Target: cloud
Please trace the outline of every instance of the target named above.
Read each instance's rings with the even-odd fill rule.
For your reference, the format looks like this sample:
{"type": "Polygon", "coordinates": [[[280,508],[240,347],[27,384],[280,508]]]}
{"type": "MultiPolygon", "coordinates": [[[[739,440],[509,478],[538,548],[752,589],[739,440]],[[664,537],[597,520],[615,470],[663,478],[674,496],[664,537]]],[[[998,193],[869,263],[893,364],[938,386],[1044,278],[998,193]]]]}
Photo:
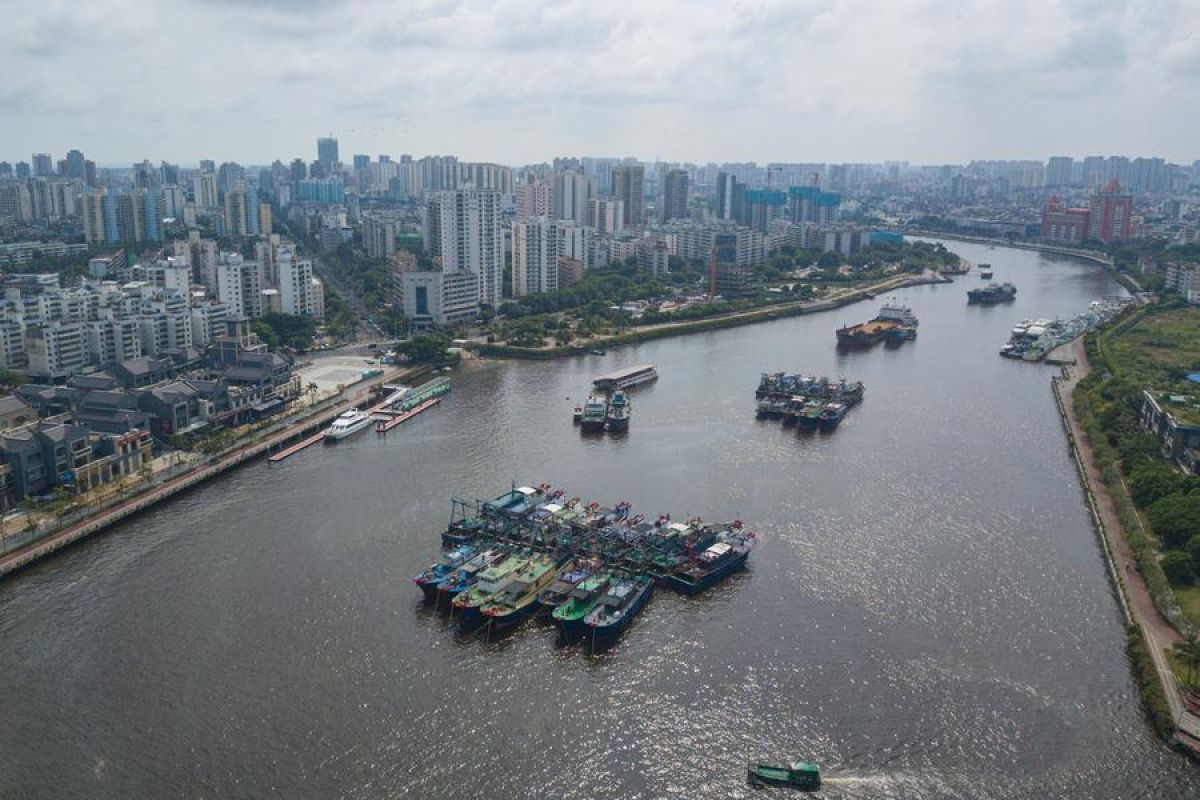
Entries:
{"type": "Polygon", "coordinates": [[[347,152],[457,152],[464,157],[513,163],[544,161],[557,153],[640,154],[673,160],[858,161],[898,158],[939,163],[989,157],[1042,157],[1052,152],[1138,152],[1147,146],[1145,127],[1124,119],[1154,119],[1153,143],[1164,156],[1191,162],[1200,106],[1193,102],[1200,79],[1200,8],[1178,0],[960,0],[952,5],[939,0],[664,0],[635,4],[571,0],[158,0],[97,0],[87,3],[44,0],[11,15],[1,106],[9,113],[0,129],[0,159],[78,146],[102,163],[124,163],[146,157],[191,163],[203,157],[254,162],[313,156],[315,136],[335,130],[347,152]]]}

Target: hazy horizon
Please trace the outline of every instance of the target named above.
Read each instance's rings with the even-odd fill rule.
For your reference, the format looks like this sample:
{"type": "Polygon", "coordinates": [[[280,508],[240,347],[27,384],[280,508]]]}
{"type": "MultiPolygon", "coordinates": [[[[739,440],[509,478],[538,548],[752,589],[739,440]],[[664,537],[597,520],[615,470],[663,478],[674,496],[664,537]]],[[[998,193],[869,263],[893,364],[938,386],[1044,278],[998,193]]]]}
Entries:
{"type": "Polygon", "coordinates": [[[1156,156],[1185,165],[1198,158],[1194,134],[1200,121],[1200,6],[1169,0],[1136,4],[1082,0],[940,3],[931,0],[713,3],[663,2],[622,8],[570,0],[552,5],[516,0],[475,3],[423,0],[397,5],[379,0],[166,0],[151,6],[129,0],[102,0],[86,5],[18,0],[10,15],[10,66],[0,102],[7,112],[0,138],[0,159],[17,160],[79,148],[100,165],[128,165],[146,158],[193,164],[207,158],[257,164],[316,156],[314,139],[331,131],[340,141],[343,162],[353,153],[436,154],[514,165],[545,162],[557,155],[635,153],[641,161],[866,163],[901,160],[916,164],[966,163],[971,160],[1045,160],[1050,154],[1156,156]]]}

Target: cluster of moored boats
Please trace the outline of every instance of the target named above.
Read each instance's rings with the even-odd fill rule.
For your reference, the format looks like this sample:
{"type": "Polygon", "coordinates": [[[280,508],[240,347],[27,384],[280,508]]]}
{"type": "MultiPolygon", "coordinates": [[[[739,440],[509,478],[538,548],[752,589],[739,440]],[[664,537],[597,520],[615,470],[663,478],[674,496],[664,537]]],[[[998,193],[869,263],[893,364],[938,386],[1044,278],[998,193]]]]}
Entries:
{"type": "Polygon", "coordinates": [[[663,515],[650,522],[625,502],[609,508],[565,498],[566,492],[544,485],[519,488],[484,503],[455,499],[451,522],[441,539],[448,551],[414,578],[426,598],[467,626],[486,622],[489,630],[505,629],[534,616],[548,617],[564,636],[583,632],[595,638],[616,636],[626,629],[651,597],[655,583],[690,594],[698,594],[744,566],[758,539],[738,521],[714,525],[697,518],[680,524],[663,515]]]}
{"type": "Polygon", "coordinates": [[[658,380],[658,375],[654,365],[636,365],[599,376],[593,381],[593,389],[582,406],[575,406],[573,417],[575,423],[580,425],[583,432],[599,432],[603,431],[622,432],[628,430],[632,408],[627,389],[658,380]]]}
{"type": "Polygon", "coordinates": [[[1136,299],[1131,297],[1108,297],[1091,302],[1089,309],[1067,320],[1051,319],[1022,320],[1011,329],[1009,341],[999,350],[1000,356],[1028,361],[1040,361],[1055,348],[1072,340],[1101,324],[1114,318],[1130,305],[1136,303],[1136,299]]]}
{"type": "Polygon", "coordinates": [[[758,418],[781,418],[784,425],[808,429],[832,430],[841,423],[849,409],[862,401],[866,388],[861,382],[778,372],[780,373],[763,373],[755,393],[758,418]]]}

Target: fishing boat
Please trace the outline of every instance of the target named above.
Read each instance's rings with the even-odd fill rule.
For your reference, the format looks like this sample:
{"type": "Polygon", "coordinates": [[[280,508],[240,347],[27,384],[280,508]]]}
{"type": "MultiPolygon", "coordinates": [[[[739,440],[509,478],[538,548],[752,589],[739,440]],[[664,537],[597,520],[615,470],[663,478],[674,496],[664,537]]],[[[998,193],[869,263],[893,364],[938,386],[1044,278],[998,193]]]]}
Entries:
{"type": "Polygon", "coordinates": [[[439,607],[450,608],[452,600],[475,584],[479,573],[503,559],[505,555],[503,550],[485,550],[451,572],[437,584],[436,589],[437,593],[436,598],[439,607]]]}
{"type": "Polygon", "coordinates": [[[371,415],[364,411],[355,409],[345,412],[338,416],[326,430],[324,435],[325,441],[330,442],[338,441],[352,435],[368,426],[372,419],[371,415]]]}
{"type": "Polygon", "coordinates": [[[582,406],[574,406],[573,415],[573,422],[578,425],[582,419],[583,411],[582,406]]]}
{"type": "Polygon", "coordinates": [[[481,607],[480,611],[494,629],[509,627],[530,616],[536,611],[538,595],[552,583],[558,575],[560,565],[550,556],[541,556],[531,560],[515,574],[510,583],[493,599],[481,607]]]}
{"type": "Polygon", "coordinates": [[[806,402],[806,397],[801,395],[795,395],[790,398],[785,409],[783,416],[783,425],[788,426],[795,425],[800,415],[802,415],[804,406],[806,402]]]}
{"type": "Polygon", "coordinates": [[[831,430],[837,427],[845,416],[848,408],[844,403],[835,402],[827,404],[822,411],[818,421],[819,427],[823,430],[831,430]]]}
{"type": "Polygon", "coordinates": [[[744,567],[751,551],[756,544],[755,534],[751,533],[742,534],[729,531],[719,540],[709,546],[698,556],[679,568],[664,576],[663,581],[668,586],[689,595],[696,594],[708,588],[744,567]]]}
{"type": "Polygon", "coordinates": [[[584,623],[594,637],[608,637],[617,635],[626,629],[652,595],[653,589],[653,581],[649,576],[641,575],[636,577],[622,578],[611,581],[604,595],[596,607],[584,619],[584,623]]]}
{"type": "Polygon", "coordinates": [[[591,395],[587,399],[583,407],[580,423],[583,432],[598,432],[603,431],[607,421],[607,405],[603,396],[591,395]]]}
{"type": "Polygon", "coordinates": [[[798,428],[811,430],[817,428],[826,403],[821,400],[816,398],[805,401],[802,410],[796,418],[796,424],[798,428]]]}
{"type": "Polygon", "coordinates": [[[979,265],[980,274],[980,278],[986,280],[992,279],[993,275],[993,270],[991,265],[987,263],[980,263],[979,265]]]}
{"type": "Polygon", "coordinates": [[[551,614],[561,633],[567,634],[579,631],[584,627],[584,620],[596,607],[604,596],[604,591],[611,577],[607,571],[593,573],[578,583],[571,591],[565,600],[551,614]]]}
{"type": "Polygon", "coordinates": [[[481,609],[506,589],[516,576],[530,561],[526,556],[510,555],[501,562],[488,567],[479,573],[474,585],[454,598],[451,611],[464,622],[470,622],[482,618],[481,609]]]}
{"type": "Polygon", "coordinates": [[[816,764],[808,761],[800,761],[781,766],[751,761],[748,765],[748,781],[755,786],[766,785],[790,787],[806,791],[817,791],[821,785],[821,773],[816,764]]]}
{"type": "Polygon", "coordinates": [[[558,608],[567,600],[578,584],[590,576],[595,569],[595,563],[585,559],[580,559],[564,567],[555,581],[538,595],[537,600],[540,607],[551,611],[558,608]]]}
{"type": "Polygon", "coordinates": [[[422,589],[425,599],[432,600],[438,596],[438,587],[450,574],[468,561],[473,555],[473,547],[466,545],[455,549],[447,553],[413,578],[413,582],[422,589]]]}
{"type": "Polygon", "coordinates": [[[607,412],[607,424],[608,430],[617,432],[627,430],[630,423],[631,407],[628,395],[622,390],[618,389],[611,396],[607,412]]]}

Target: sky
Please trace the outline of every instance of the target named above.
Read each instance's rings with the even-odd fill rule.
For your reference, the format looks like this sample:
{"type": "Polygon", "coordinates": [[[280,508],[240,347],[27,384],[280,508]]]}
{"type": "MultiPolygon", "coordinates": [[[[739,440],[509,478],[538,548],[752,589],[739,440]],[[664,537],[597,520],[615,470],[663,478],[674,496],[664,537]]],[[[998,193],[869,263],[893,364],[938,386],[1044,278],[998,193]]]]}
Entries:
{"type": "Polygon", "coordinates": [[[972,159],[1045,158],[1051,154],[1157,156],[1188,165],[1200,156],[1200,2],[1196,0],[818,0],[558,0],[478,0],[0,0],[6,31],[0,95],[0,160],[29,160],[32,152],[49,152],[57,159],[76,147],[100,165],[126,165],[146,158],[192,165],[204,158],[254,164],[316,156],[316,137],[334,133],[344,162],[354,154],[454,154],[461,159],[518,165],[583,154],[700,163],[729,161],[962,163],[972,159]]]}

